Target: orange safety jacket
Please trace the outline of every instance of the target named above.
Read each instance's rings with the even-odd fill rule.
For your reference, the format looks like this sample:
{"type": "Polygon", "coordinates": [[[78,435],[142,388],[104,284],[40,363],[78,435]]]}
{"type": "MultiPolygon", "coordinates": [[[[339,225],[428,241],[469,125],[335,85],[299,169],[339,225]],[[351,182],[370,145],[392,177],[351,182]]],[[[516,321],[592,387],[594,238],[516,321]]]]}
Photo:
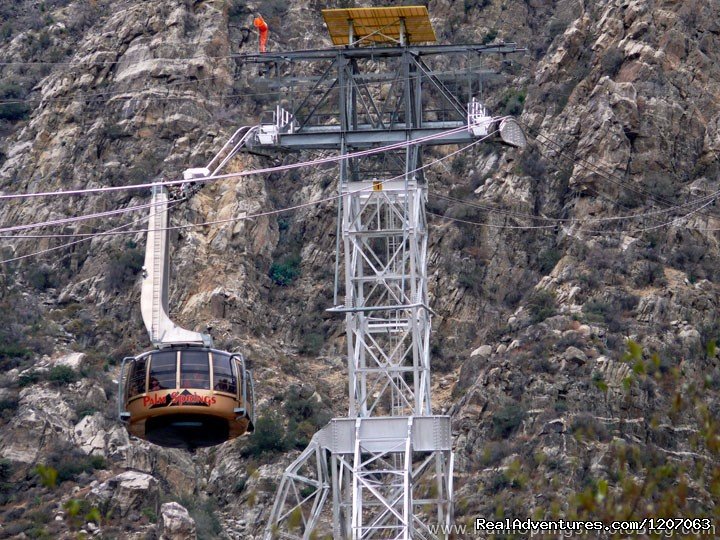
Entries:
{"type": "Polygon", "coordinates": [[[267,43],[269,27],[262,17],[256,17],[254,20],[254,26],[258,29],[259,33],[259,48],[260,52],[266,52],[266,43],[267,43]]]}

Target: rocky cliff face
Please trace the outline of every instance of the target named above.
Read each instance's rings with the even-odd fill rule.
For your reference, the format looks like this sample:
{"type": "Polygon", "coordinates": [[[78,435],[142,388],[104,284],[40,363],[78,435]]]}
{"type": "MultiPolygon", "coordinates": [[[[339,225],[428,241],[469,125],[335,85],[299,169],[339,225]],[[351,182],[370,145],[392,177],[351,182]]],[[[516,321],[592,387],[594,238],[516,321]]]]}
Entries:
{"type": "MultiPolygon", "coordinates": [[[[432,0],[429,7],[440,42],[516,41],[529,51],[502,66],[507,77],[486,83],[486,98],[492,112],[519,114],[531,143],[523,152],[488,146],[458,158],[449,169],[429,172],[431,221],[430,288],[436,317],[433,325],[434,408],[453,414],[458,476],[456,513],[460,522],[478,517],[591,517],[714,516],[718,492],[717,415],[720,272],[717,199],[720,140],[720,6],[711,0],[676,3],[648,0],[525,2],[432,0]]],[[[279,426],[277,448],[245,439],[191,454],[131,440],[114,419],[118,359],[148,347],[138,307],[144,235],[104,236],[2,265],[0,488],[0,537],[75,537],[78,531],[110,538],[260,537],[283,466],[330,414],[343,415],[346,389],[342,322],[323,313],[331,305],[335,209],[319,204],[284,215],[181,230],[174,242],[173,316],[189,328],[211,327],[218,347],[243,351],[255,368],[260,414],[279,426]],[[269,276],[273,263],[300,271],[285,287],[269,276]]],[[[257,123],[265,97],[248,89],[253,73],[230,57],[253,49],[245,30],[255,10],[267,15],[274,47],[293,49],[328,46],[317,2],[98,2],[16,2],[1,9],[0,183],[4,193],[134,184],[161,177],[175,178],[187,167],[203,165],[241,123],[257,123]]],[[[316,200],[335,191],[334,168],[221,182],[208,186],[172,216],[175,224],[198,223],[316,200]]],[[[0,211],[2,227],[142,205],[146,190],[82,197],[3,201],[0,211]]],[[[2,260],[66,244],[66,237],[2,241],[2,260]]],[[[128,216],[41,229],[41,233],[79,234],[128,223],[128,216]]],[[[274,158],[244,156],[231,165],[236,170],[270,164],[274,158]]]]}

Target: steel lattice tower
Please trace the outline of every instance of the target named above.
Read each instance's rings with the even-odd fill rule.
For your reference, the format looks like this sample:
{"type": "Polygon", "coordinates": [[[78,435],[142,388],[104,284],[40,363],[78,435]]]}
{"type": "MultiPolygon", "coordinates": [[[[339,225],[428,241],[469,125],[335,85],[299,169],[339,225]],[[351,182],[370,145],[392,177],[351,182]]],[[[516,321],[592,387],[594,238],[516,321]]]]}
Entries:
{"type": "Polygon", "coordinates": [[[369,538],[428,539],[445,537],[436,527],[452,524],[453,461],[450,417],[431,414],[430,351],[431,310],[428,304],[426,194],[422,155],[424,145],[468,144],[492,135],[517,145],[523,136],[513,121],[489,117],[475,97],[483,74],[472,62],[487,53],[511,53],[519,50],[514,44],[486,45],[416,45],[417,41],[435,41],[425,7],[324,10],[323,14],[335,44],[345,48],[262,54],[243,58],[263,64],[262,85],[286,97],[276,108],[272,121],[259,125],[251,142],[255,148],[295,150],[330,149],[342,155],[339,174],[340,221],[338,247],[343,254],[344,279],[335,279],[344,283],[344,301],[328,310],[345,316],[349,383],[349,410],[346,418],[336,418],[314,436],[308,448],[285,470],[266,530],[265,538],[369,538]],[[398,144],[384,153],[358,156],[358,152],[398,144]],[[450,71],[437,69],[451,57],[459,59],[450,71]],[[311,89],[301,95],[296,86],[309,84],[311,89]]]}

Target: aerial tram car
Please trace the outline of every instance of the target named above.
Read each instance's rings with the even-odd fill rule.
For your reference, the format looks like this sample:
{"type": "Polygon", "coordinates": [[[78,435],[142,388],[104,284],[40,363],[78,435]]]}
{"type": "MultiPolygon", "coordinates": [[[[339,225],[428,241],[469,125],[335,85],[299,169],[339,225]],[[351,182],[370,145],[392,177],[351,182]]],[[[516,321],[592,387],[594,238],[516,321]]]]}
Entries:
{"type": "MultiPolygon", "coordinates": [[[[178,327],[169,317],[168,302],[169,273],[168,224],[169,194],[165,186],[154,186],[148,227],[141,296],[142,317],[154,348],[137,356],[124,358],[121,367],[118,401],[118,413],[131,435],[165,447],[192,449],[216,445],[252,432],[254,428],[254,388],[252,375],[242,354],[223,351],[213,348],[211,335],[178,327]]],[[[198,189],[191,179],[209,175],[211,168],[186,170],[184,176],[188,181],[179,198],[187,198],[198,189]]],[[[245,132],[239,130],[230,141],[235,145],[222,150],[224,159],[214,170],[214,175],[243,144],[245,132]]]]}
{"type": "Polygon", "coordinates": [[[120,413],[130,434],[162,446],[191,449],[216,445],[253,431],[253,386],[251,372],[245,368],[244,356],[207,347],[188,345],[177,345],[150,351],[123,360],[123,382],[121,396],[125,408],[120,413]]]}

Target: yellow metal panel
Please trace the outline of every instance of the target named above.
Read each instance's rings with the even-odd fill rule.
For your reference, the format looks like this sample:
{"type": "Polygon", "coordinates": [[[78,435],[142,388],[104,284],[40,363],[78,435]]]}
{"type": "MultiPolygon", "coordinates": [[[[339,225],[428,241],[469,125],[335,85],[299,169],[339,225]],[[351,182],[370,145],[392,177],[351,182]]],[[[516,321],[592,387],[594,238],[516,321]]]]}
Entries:
{"type": "Polygon", "coordinates": [[[354,38],[362,43],[396,43],[400,40],[401,20],[404,20],[407,34],[407,44],[413,44],[436,41],[436,37],[430,21],[427,9],[423,6],[403,6],[395,7],[354,8],[348,9],[323,9],[322,14],[334,45],[347,45],[349,41],[350,21],[352,21],[354,38]]]}

